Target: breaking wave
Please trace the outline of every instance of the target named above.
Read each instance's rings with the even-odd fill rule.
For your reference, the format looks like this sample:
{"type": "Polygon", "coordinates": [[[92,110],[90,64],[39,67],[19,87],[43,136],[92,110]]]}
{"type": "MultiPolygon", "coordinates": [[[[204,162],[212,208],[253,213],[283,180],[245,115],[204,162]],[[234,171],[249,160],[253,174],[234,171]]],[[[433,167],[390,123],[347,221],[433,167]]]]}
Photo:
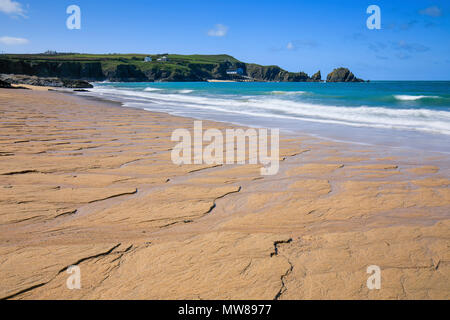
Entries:
{"type": "Polygon", "coordinates": [[[394,96],[397,100],[404,101],[414,101],[422,99],[437,99],[441,98],[438,96],[434,96],[416,95],[394,95],[394,96]]]}
{"type": "MultiPolygon", "coordinates": [[[[192,113],[209,111],[217,113],[222,113],[260,117],[295,119],[306,121],[354,126],[408,130],[437,133],[450,135],[450,112],[441,110],[419,109],[402,109],[368,106],[360,106],[354,107],[320,104],[277,98],[271,95],[257,96],[251,96],[244,99],[240,96],[221,97],[210,95],[191,95],[192,90],[177,90],[171,93],[160,93],[158,89],[152,90],[145,89],[140,91],[114,88],[97,88],[88,93],[123,102],[127,106],[143,108],[147,110],[161,111],[188,115],[192,113]]],[[[421,99],[422,96],[399,96],[408,99],[421,99]]]]}

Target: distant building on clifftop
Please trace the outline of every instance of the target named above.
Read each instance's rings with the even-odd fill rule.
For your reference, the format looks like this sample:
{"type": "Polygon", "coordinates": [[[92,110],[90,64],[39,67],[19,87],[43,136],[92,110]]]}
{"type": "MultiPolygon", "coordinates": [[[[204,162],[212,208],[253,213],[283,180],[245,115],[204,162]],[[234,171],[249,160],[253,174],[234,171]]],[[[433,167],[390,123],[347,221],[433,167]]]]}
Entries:
{"type": "Polygon", "coordinates": [[[148,56],[144,58],[144,62],[152,62],[152,58],[148,56]]]}
{"type": "Polygon", "coordinates": [[[157,61],[162,62],[167,62],[168,60],[169,59],[165,56],[162,57],[157,59],[157,61]]]}

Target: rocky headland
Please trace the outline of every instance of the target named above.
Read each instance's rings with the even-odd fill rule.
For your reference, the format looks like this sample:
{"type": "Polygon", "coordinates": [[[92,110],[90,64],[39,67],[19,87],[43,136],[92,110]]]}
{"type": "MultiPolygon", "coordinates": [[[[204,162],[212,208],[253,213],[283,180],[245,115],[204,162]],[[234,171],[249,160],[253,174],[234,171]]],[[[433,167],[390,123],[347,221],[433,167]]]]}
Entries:
{"type": "MultiPolygon", "coordinates": [[[[155,55],[151,56],[141,55],[95,55],[73,54],[57,54],[53,55],[38,54],[34,55],[0,55],[0,74],[31,76],[46,79],[28,78],[16,78],[9,76],[5,81],[12,83],[18,83],[18,81],[26,81],[21,83],[37,85],[46,85],[58,87],[88,88],[87,84],[67,82],[71,80],[127,82],[196,82],[212,80],[231,81],[312,82],[322,82],[322,76],[320,71],[311,76],[304,72],[289,72],[275,65],[267,66],[242,62],[228,55],[155,55]],[[239,70],[237,74],[231,74],[229,70],[239,70]],[[148,57],[152,61],[145,62],[148,57]],[[160,56],[166,59],[161,60],[160,56]]],[[[328,77],[330,82],[347,82],[362,81],[354,76],[348,69],[340,68],[332,72],[328,77]]]]}

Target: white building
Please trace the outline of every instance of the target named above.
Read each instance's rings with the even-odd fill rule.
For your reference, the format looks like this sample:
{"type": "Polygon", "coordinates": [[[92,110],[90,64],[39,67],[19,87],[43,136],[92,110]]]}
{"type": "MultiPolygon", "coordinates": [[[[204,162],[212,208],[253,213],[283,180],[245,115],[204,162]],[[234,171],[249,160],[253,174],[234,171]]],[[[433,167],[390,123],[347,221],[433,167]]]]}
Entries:
{"type": "Polygon", "coordinates": [[[144,62],[152,62],[152,58],[148,56],[144,58],[144,62]]]}
{"type": "Polygon", "coordinates": [[[168,60],[169,59],[165,56],[162,57],[157,59],[157,61],[163,62],[167,62],[168,60]]]}

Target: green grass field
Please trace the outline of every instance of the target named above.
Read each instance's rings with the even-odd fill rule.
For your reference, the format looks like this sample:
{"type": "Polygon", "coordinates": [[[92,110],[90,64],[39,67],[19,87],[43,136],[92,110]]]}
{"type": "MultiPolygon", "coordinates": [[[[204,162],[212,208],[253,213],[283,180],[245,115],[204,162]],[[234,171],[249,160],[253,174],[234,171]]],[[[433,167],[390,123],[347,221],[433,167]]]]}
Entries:
{"type": "Polygon", "coordinates": [[[169,71],[178,70],[178,72],[188,72],[190,68],[187,66],[194,64],[201,66],[210,65],[212,67],[227,61],[235,63],[240,61],[229,55],[190,55],[168,54],[106,54],[73,54],[69,53],[67,54],[48,55],[44,54],[5,54],[0,56],[0,58],[33,62],[44,62],[48,61],[57,62],[74,62],[85,63],[100,62],[105,71],[114,70],[119,64],[130,64],[135,66],[144,72],[153,68],[157,68],[161,70],[169,71]],[[157,62],[157,58],[165,56],[170,60],[166,62],[157,62]],[[144,58],[148,56],[152,58],[153,62],[144,62],[144,58]]]}

